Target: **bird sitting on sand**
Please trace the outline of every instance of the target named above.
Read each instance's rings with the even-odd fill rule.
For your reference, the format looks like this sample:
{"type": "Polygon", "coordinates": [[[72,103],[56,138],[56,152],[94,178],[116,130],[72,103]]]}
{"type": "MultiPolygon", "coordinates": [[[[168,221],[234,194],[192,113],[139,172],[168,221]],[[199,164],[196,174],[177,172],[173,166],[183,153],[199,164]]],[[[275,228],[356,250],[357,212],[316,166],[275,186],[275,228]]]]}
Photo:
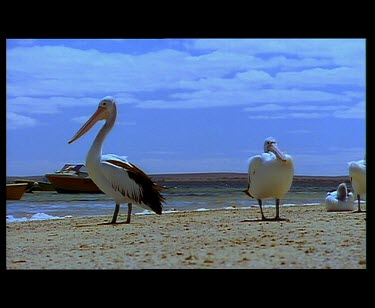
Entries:
{"type": "Polygon", "coordinates": [[[345,183],[341,183],[338,187],[336,191],[328,192],[325,199],[325,203],[326,209],[328,212],[335,211],[353,211],[355,207],[355,202],[353,193],[348,191],[347,187],[345,183]]]}
{"type": "Polygon", "coordinates": [[[248,187],[244,191],[249,197],[257,199],[261,212],[262,220],[271,220],[276,221],[285,220],[279,217],[279,208],[280,200],[289,190],[293,181],[294,171],[294,163],[292,158],[290,155],[282,153],[278,148],[276,140],[272,137],[265,138],[264,147],[264,153],[254,156],[249,159],[248,178],[248,187]],[[262,204],[262,200],[268,198],[274,198],[276,202],[276,216],[273,218],[266,218],[263,213],[262,204]]]}
{"type": "Polygon", "coordinates": [[[94,183],[106,194],[115,200],[115,210],[111,222],[103,224],[116,224],[116,222],[121,203],[128,203],[128,209],[127,220],[123,223],[130,223],[132,207],[133,203],[153,212],[160,215],[162,214],[162,204],[165,200],[160,191],[165,188],[154,183],[143,171],[133,164],[127,161],[126,157],[124,157],[112,154],[102,155],[102,146],[105,138],[114,126],[117,114],[117,108],[115,98],[108,96],[103,98],[100,102],[97,110],[75,135],[69,142],[69,144],[78,139],[91,129],[97,121],[105,120],[105,123],[97,135],[86,157],[86,165],[89,174],[94,183]]]}
{"type": "Polygon", "coordinates": [[[358,202],[358,210],[354,212],[365,212],[367,211],[361,209],[360,203],[361,199],[366,198],[366,159],[363,159],[363,160],[348,162],[349,168],[349,172],[350,180],[352,187],[353,190],[357,198],[358,202]]]}

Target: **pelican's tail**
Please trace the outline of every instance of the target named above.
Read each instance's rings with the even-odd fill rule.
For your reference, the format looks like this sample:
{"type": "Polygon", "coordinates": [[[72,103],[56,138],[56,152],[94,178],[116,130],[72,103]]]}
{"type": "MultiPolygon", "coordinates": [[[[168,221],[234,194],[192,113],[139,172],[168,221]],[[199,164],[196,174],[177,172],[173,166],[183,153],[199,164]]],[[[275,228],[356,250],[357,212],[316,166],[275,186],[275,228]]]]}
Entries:
{"type": "Polygon", "coordinates": [[[248,189],[246,189],[242,191],[247,195],[252,198],[255,198],[249,193],[248,189]]]}
{"type": "Polygon", "coordinates": [[[143,186],[144,192],[142,203],[146,204],[149,207],[157,214],[160,215],[162,214],[163,203],[165,202],[165,198],[161,195],[160,191],[166,188],[164,187],[154,183],[149,183],[149,185],[145,185],[143,186]]]}

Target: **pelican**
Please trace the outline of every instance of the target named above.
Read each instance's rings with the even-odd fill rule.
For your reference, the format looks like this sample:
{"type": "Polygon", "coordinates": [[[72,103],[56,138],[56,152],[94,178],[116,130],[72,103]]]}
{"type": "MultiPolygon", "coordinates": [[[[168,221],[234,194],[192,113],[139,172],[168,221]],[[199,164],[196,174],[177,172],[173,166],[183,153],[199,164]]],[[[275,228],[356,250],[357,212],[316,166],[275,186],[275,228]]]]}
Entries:
{"type": "Polygon", "coordinates": [[[113,127],[116,119],[117,113],[116,100],[110,96],[106,96],[100,102],[97,110],[85,124],[80,129],[68,143],[70,144],[81,137],[93,127],[97,121],[105,120],[105,124],[101,128],[88,152],[86,159],[86,165],[89,174],[93,181],[105,194],[114,199],[115,203],[115,208],[111,222],[103,224],[116,224],[117,218],[120,208],[120,204],[127,203],[128,207],[127,219],[124,223],[130,223],[133,203],[153,212],[160,215],[162,214],[162,203],[166,201],[159,191],[165,188],[154,183],[143,171],[133,164],[127,161],[126,157],[124,157],[112,154],[102,155],[102,148],[104,140],[113,127]]]}
{"type": "Polygon", "coordinates": [[[328,192],[325,199],[325,203],[326,209],[328,212],[335,211],[353,211],[355,206],[355,202],[353,193],[348,191],[347,187],[345,183],[340,183],[336,191],[328,192]]]}
{"type": "Polygon", "coordinates": [[[366,159],[363,159],[363,160],[348,162],[349,168],[349,173],[351,185],[353,190],[356,195],[358,202],[358,210],[354,212],[366,212],[363,210],[361,210],[360,202],[361,198],[361,196],[364,197],[366,193],[366,159]]]}
{"type": "Polygon", "coordinates": [[[276,140],[272,137],[265,138],[264,147],[264,153],[254,156],[249,159],[248,178],[248,187],[244,192],[249,196],[258,200],[258,202],[263,220],[286,220],[279,217],[279,208],[280,200],[289,190],[291,186],[294,174],[294,165],[292,157],[290,155],[282,153],[279,149],[276,140]],[[275,218],[266,218],[263,213],[262,206],[262,200],[268,198],[274,198],[276,202],[276,214],[275,218]]]}

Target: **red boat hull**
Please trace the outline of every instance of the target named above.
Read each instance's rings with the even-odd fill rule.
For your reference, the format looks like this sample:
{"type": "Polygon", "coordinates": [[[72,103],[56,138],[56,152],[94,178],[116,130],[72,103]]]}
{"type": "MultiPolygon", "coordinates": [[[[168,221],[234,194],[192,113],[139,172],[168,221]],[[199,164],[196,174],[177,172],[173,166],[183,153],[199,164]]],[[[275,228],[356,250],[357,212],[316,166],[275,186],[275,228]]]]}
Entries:
{"type": "Polygon", "coordinates": [[[54,187],[58,193],[103,193],[91,179],[92,178],[86,177],[57,175],[51,174],[46,174],[45,176],[54,187]]]}
{"type": "Polygon", "coordinates": [[[27,189],[28,184],[26,183],[17,183],[13,184],[7,184],[6,187],[6,199],[9,200],[20,200],[23,196],[27,189]]]}

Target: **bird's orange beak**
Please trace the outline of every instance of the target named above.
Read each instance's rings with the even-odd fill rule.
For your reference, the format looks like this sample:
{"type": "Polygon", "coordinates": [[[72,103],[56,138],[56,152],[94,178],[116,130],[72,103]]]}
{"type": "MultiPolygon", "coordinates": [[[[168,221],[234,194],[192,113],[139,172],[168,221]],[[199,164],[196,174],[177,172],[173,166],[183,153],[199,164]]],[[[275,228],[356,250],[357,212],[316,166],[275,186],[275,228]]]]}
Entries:
{"type": "Polygon", "coordinates": [[[81,137],[82,136],[92,128],[96,123],[97,122],[101,120],[106,119],[107,109],[99,106],[95,113],[94,113],[90,118],[81,128],[75,135],[68,143],[70,144],[81,137]]]}
{"type": "Polygon", "coordinates": [[[286,161],[286,157],[285,156],[279,149],[276,144],[272,143],[269,147],[269,150],[273,152],[277,157],[283,161],[286,161]]]}

